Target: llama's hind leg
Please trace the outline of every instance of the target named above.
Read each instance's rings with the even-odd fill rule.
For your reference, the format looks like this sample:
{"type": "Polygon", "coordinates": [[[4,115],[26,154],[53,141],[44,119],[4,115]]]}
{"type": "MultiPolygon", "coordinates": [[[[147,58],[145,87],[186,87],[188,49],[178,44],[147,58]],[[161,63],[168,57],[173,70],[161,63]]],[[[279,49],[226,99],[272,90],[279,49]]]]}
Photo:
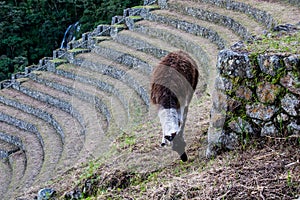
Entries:
{"type": "Polygon", "coordinates": [[[183,122],[184,122],[184,116],[185,106],[181,106],[177,111],[178,113],[179,127],[180,131],[181,130],[183,122]]]}

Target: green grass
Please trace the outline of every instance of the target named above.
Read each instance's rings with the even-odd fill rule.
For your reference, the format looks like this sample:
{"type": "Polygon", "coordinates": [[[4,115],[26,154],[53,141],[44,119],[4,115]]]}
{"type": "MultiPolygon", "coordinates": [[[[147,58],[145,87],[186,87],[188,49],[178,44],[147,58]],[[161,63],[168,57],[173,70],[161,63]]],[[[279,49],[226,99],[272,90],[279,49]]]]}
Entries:
{"type": "Polygon", "coordinates": [[[300,52],[300,32],[292,33],[276,33],[274,32],[267,35],[263,35],[262,37],[247,45],[247,50],[253,54],[276,53],[284,53],[299,54],[300,52]]]}

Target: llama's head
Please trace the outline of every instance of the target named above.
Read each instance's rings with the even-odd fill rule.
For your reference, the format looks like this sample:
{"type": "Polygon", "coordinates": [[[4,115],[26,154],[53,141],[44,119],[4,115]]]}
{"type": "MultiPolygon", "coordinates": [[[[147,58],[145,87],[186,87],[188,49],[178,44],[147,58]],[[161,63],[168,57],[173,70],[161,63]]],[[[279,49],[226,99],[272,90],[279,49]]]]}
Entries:
{"type": "Polygon", "coordinates": [[[168,108],[160,107],[158,113],[163,132],[162,133],[162,141],[161,145],[164,146],[169,143],[169,144],[172,143],[172,149],[178,153],[179,154],[182,161],[187,161],[187,156],[185,152],[185,148],[186,144],[183,137],[183,131],[184,127],[183,123],[183,117],[184,109],[182,108],[177,109],[173,108],[168,108]]]}

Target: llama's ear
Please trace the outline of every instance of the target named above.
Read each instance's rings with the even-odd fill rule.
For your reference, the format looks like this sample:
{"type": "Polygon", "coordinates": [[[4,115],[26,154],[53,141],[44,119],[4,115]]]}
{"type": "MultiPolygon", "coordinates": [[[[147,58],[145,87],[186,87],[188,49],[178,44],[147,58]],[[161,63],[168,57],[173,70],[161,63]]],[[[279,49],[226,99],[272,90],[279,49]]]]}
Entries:
{"type": "Polygon", "coordinates": [[[187,154],[184,152],[180,157],[183,162],[186,162],[188,159],[187,154]]]}
{"type": "Polygon", "coordinates": [[[171,136],[165,136],[165,139],[169,141],[170,142],[175,138],[176,134],[177,133],[172,133],[171,136]]]}

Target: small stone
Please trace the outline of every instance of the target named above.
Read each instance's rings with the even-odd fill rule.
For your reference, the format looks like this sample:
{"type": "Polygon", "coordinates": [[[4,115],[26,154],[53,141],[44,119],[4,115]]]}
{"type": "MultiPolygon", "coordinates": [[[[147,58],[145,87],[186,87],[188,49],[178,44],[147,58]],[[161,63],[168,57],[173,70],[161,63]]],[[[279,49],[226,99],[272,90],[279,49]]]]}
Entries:
{"type": "Polygon", "coordinates": [[[289,115],[294,116],[300,116],[300,102],[299,98],[298,98],[294,95],[290,94],[286,94],[282,100],[281,101],[281,105],[282,107],[289,115]]]}
{"type": "Polygon", "coordinates": [[[238,135],[235,133],[231,133],[233,132],[226,134],[223,132],[220,137],[220,141],[221,145],[227,149],[232,150],[236,149],[236,147],[238,147],[239,142],[238,138],[239,139],[238,135]]]}
{"type": "Polygon", "coordinates": [[[289,120],[289,116],[287,114],[281,113],[281,114],[277,116],[277,120],[278,122],[282,121],[285,122],[289,120]]]}
{"type": "Polygon", "coordinates": [[[236,43],[231,46],[230,49],[234,51],[244,51],[246,46],[245,45],[243,41],[240,41],[236,43]]]}
{"type": "Polygon", "coordinates": [[[299,119],[297,123],[297,121],[293,121],[287,126],[288,130],[290,133],[291,134],[298,134],[299,136],[300,132],[300,124],[299,119]]]}
{"type": "Polygon", "coordinates": [[[268,82],[264,82],[264,83],[258,85],[257,88],[256,92],[258,97],[259,101],[265,103],[273,103],[275,100],[277,96],[280,92],[280,86],[272,84],[268,82]]]}
{"type": "Polygon", "coordinates": [[[228,111],[232,112],[238,108],[242,105],[241,102],[240,102],[236,100],[233,100],[235,99],[229,97],[227,100],[227,111],[228,111]]]}
{"type": "Polygon", "coordinates": [[[237,90],[236,92],[236,96],[243,99],[248,100],[248,101],[251,100],[252,96],[252,92],[249,88],[244,86],[240,86],[237,90]]]}
{"type": "Polygon", "coordinates": [[[38,200],[49,200],[54,198],[56,191],[50,188],[46,188],[39,190],[38,195],[38,200]]]}
{"type": "Polygon", "coordinates": [[[223,128],[224,126],[225,120],[225,116],[222,114],[213,114],[210,119],[211,123],[212,126],[216,128],[223,128]]]}
{"type": "Polygon", "coordinates": [[[275,136],[278,131],[275,126],[272,122],[269,122],[265,124],[261,130],[261,136],[275,136]]]}
{"type": "Polygon", "coordinates": [[[272,76],[275,76],[277,73],[278,69],[283,68],[283,66],[280,61],[280,57],[277,55],[259,55],[258,60],[259,66],[262,72],[263,72],[272,76]]]}
{"type": "Polygon", "coordinates": [[[228,79],[224,77],[218,76],[215,81],[215,89],[219,90],[224,91],[232,90],[232,84],[231,80],[228,79]]]}
{"type": "Polygon", "coordinates": [[[257,125],[261,126],[263,122],[263,121],[256,119],[252,119],[252,123],[253,122],[257,125]]]}
{"type": "Polygon", "coordinates": [[[284,31],[286,32],[297,31],[297,26],[292,24],[282,24],[278,25],[274,27],[273,26],[273,31],[284,31]]]}
{"type": "Polygon", "coordinates": [[[291,92],[295,94],[300,95],[300,82],[299,77],[295,77],[292,73],[287,73],[289,74],[284,77],[280,79],[280,83],[291,92]]]}
{"type": "Polygon", "coordinates": [[[238,119],[233,121],[229,123],[229,126],[232,130],[233,131],[240,134],[247,133],[252,134],[253,132],[253,130],[250,124],[250,123],[245,120],[244,120],[239,117],[238,119]]]}
{"type": "Polygon", "coordinates": [[[227,99],[228,99],[227,95],[219,91],[214,91],[212,97],[213,105],[212,109],[217,112],[223,112],[225,111],[226,113],[228,105],[227,104],[227,99]]]}
{"type": "Polygon", "coordinates": [[[226,49],[219,52],[218,59],[217,68],[221,75],[226,75],[231,77],[252,78],[253,78],[252,67],[251,67],[249,58],[247,54],[243,53],[239,53],[226,49]]]}
{"type": "Polygon", "coordinates": [[[263,104],[259,103],[252,105],[246,105],[246,113],[250,118],[257,119],[264,121],[270,121],[273,116],[278,110],[279,109],[274,106],[267,106],[263,104]]]}
{"type": "Polygon", "coordinates": [[[287,70],[291,70],[296,69],[298,68],[296,67],[300,65],[300,55],[298,54],[296,55],[292,55],[283,59],[287,70]]]}
{"type": "Polygon", "coordinates": [[[64,199],[71,200],[79,200],[83,198],[83,195],[79,188],[75,188],[74,190],[67,192],[64,194],[64,199]]]}

